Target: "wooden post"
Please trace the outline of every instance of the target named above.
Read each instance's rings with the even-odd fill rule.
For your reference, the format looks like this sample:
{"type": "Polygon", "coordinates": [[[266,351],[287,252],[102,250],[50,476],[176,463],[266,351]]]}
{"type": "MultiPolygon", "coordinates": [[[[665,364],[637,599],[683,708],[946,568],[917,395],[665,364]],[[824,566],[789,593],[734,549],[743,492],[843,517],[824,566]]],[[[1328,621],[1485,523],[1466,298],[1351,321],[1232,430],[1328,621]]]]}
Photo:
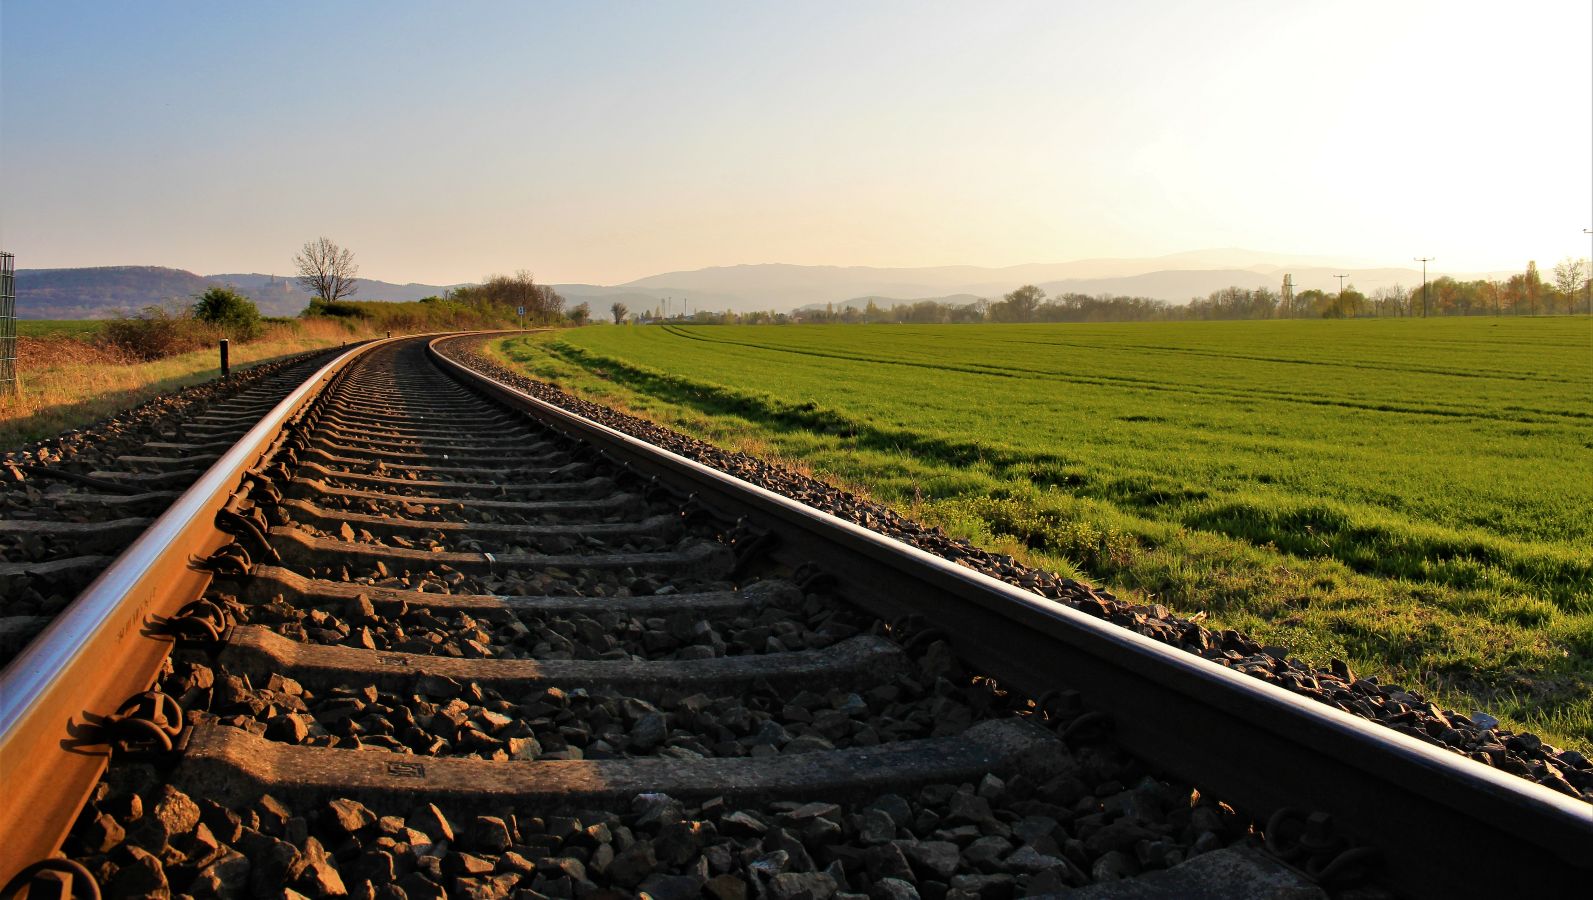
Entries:
{"type": "Polygon", "coordinates": [[[220,372],[223,379],[228,378],[230,373],[229,354],[229,340],[223,337],[219,342],[220,372]]]}

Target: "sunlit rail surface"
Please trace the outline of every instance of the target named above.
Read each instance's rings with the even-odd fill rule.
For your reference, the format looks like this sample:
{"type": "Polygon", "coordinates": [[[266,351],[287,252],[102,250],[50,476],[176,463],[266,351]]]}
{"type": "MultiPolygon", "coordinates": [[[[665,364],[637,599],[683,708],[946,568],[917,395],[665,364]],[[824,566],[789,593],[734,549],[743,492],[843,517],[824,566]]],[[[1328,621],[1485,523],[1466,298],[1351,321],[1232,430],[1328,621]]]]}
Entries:
{"type": "Polygon", "coordinates": [[[336,359],[211,448],[210,467],[26,647],[0,675],[0,759],[12,814],[0,826],[1,875],[34,888],[95,881],[116,894],[244,895],[293,889],[308,895],[405,896],[587,896],[644,891],[655,897],[1019,896],[1128,880],[1176,895],[1215,885],[1235,895],[1372,885],[1423,897],[1489,892],[1562,896],[1593,877],[1593,819],[1586,804],[1223,667],[668,452],[475,373],[450,357],[451,341],[408,338],[361,347],[336,359]]]}

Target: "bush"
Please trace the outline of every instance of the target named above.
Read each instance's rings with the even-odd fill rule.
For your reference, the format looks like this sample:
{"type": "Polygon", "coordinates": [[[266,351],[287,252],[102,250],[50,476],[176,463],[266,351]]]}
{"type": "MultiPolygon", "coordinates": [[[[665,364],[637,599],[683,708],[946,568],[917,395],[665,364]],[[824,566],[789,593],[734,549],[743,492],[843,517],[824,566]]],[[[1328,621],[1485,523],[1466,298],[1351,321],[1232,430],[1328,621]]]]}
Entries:
{"type": "Polygon", "coordinates": [[[524,319],[526,324],[557,324],[563,320],[564,299],[549,286],[536,284],[530,272],[522,270],[512,276],[490,275],[483,283],[455,289],[451,294],[454,301],[476,308],[489,315],[511,316],[518,318],[517,309],[523,307],[526,311],[524,319]]]}
{"type": "Polygon", "coordinates": [[[251,300],[226,287],[212,287],[198,296],[192,308],[192,314],[195,319],[215,326],[229,337],[239,340],[249,340],[258,336],[262,328],[258,308],[251,300]]]}
{"type": "Polygon", "coordinates": [[[419,301],[401,302],[379,301],[339,301],[328,303],[313,299],[301,316],[306,320],[331,319],[379,332],[391,329],[395,334],[434,331],[511,327],[520,324],[513,308],[493,305],[472,299],[427,297],[419,301]]]}
{"type": "Polygon", "coordinates": [[[184,313],[174,314],[160,307],[146,307],[138,316],[120,318],[107,322],[99,337],[100,343],[140,360],[154,360],[208,347],[222,335],[219,329],[184,313]]]}

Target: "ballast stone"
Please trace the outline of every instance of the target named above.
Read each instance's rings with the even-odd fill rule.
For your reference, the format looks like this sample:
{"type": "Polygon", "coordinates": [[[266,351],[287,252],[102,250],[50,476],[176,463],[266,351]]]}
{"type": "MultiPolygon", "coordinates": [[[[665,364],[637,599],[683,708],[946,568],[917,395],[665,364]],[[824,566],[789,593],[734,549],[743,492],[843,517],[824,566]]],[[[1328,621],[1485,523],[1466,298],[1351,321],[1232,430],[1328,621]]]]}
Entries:
{"type": "Polygon", "coordinates": [[[1319,887],[1291,869],[1257,851],[1242,847],[1230,847],[1203,854],[1170,869],[1147,872],[1133,878],[1033,897],[1073,900],[1232,900],[1236,898],[1267,898],[1271,900],[1327,900],[1328,895],[1319,887]]]}

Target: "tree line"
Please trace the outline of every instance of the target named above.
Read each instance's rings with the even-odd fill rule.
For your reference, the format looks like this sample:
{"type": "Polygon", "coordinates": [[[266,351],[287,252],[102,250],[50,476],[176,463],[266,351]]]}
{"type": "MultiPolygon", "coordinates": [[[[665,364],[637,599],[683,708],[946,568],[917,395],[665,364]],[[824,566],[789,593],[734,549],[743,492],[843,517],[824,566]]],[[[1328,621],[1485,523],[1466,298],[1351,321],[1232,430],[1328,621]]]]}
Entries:
{"type": "MultiPolygon", "coordinates": [[[[1567,258],[1556,265],[1546,280],[1532,261],[1524,271],[1505,279],[1461,281],[1449,276],[1437,277],[1423,286],[1388,286],[1364,294],[1349,283],[1341,291],[1303,290],[1286,297],[1281,290],[1232,286],[1181,304],[1140,296],[1063,292],[1049,298],[1039,286],[1024,285],[996,300],[983,299],[961,304],[927,300],[883,306],[870,298],[862,308],[852,305],[792,311],[719,312],[703,310],[691,315],[663,316],[659,310],[642,311],[630,319],[643,324],[666,321],[699,324],[953,324],[991,322],[1097,322],[1484,315],[1557,315],[1593,312],[1589,275],[1593,268],[1587,259],[1567,258]]],[[[615,322],[625,319],[630,311],[615,303],[615,322]]]]}
{"type": "Polygon", "coordinates": [[[547,285],[537,284],[529,271],[521,270],[512,275],[490,275],[481,283],[453,289],[442,296],[430,296],[411,303],[352,300],[358,291],[357,268],[352,252],[325,237],[307,242],[294,260],[298,283],[312,298],[302,316],[362,320],[373,327],[403,330],[454,328],[485,328],[516,324],[531,325],[584,324],[591,314],[585,303],[566,311],[564,298],[547,285]]]}
{"type": "MultiPolygon", "coordinates": [[[[536,283],[530,271],[488,276],[483,282],[412,302],[358,301],[358,268],[352,251],[325,237],[306,242],[293,260],[297,282],[312,298],[298,320],[331,320],[351,333],[407,332],[582,324],[590,320],[590,308],[584,303],[566,310],[565,299],[549,286],[536,283]]],[[[230,286],[213,286],[192,298],[190,306],[149,306],[134,315],[113,320],[104,328],[104,342],[137,359],[156,359],[213,345],[219,337],[242,343],[262,336],[269,322],[289,326],[296,320],[262,318],[254,301],[230,286]]]]}

